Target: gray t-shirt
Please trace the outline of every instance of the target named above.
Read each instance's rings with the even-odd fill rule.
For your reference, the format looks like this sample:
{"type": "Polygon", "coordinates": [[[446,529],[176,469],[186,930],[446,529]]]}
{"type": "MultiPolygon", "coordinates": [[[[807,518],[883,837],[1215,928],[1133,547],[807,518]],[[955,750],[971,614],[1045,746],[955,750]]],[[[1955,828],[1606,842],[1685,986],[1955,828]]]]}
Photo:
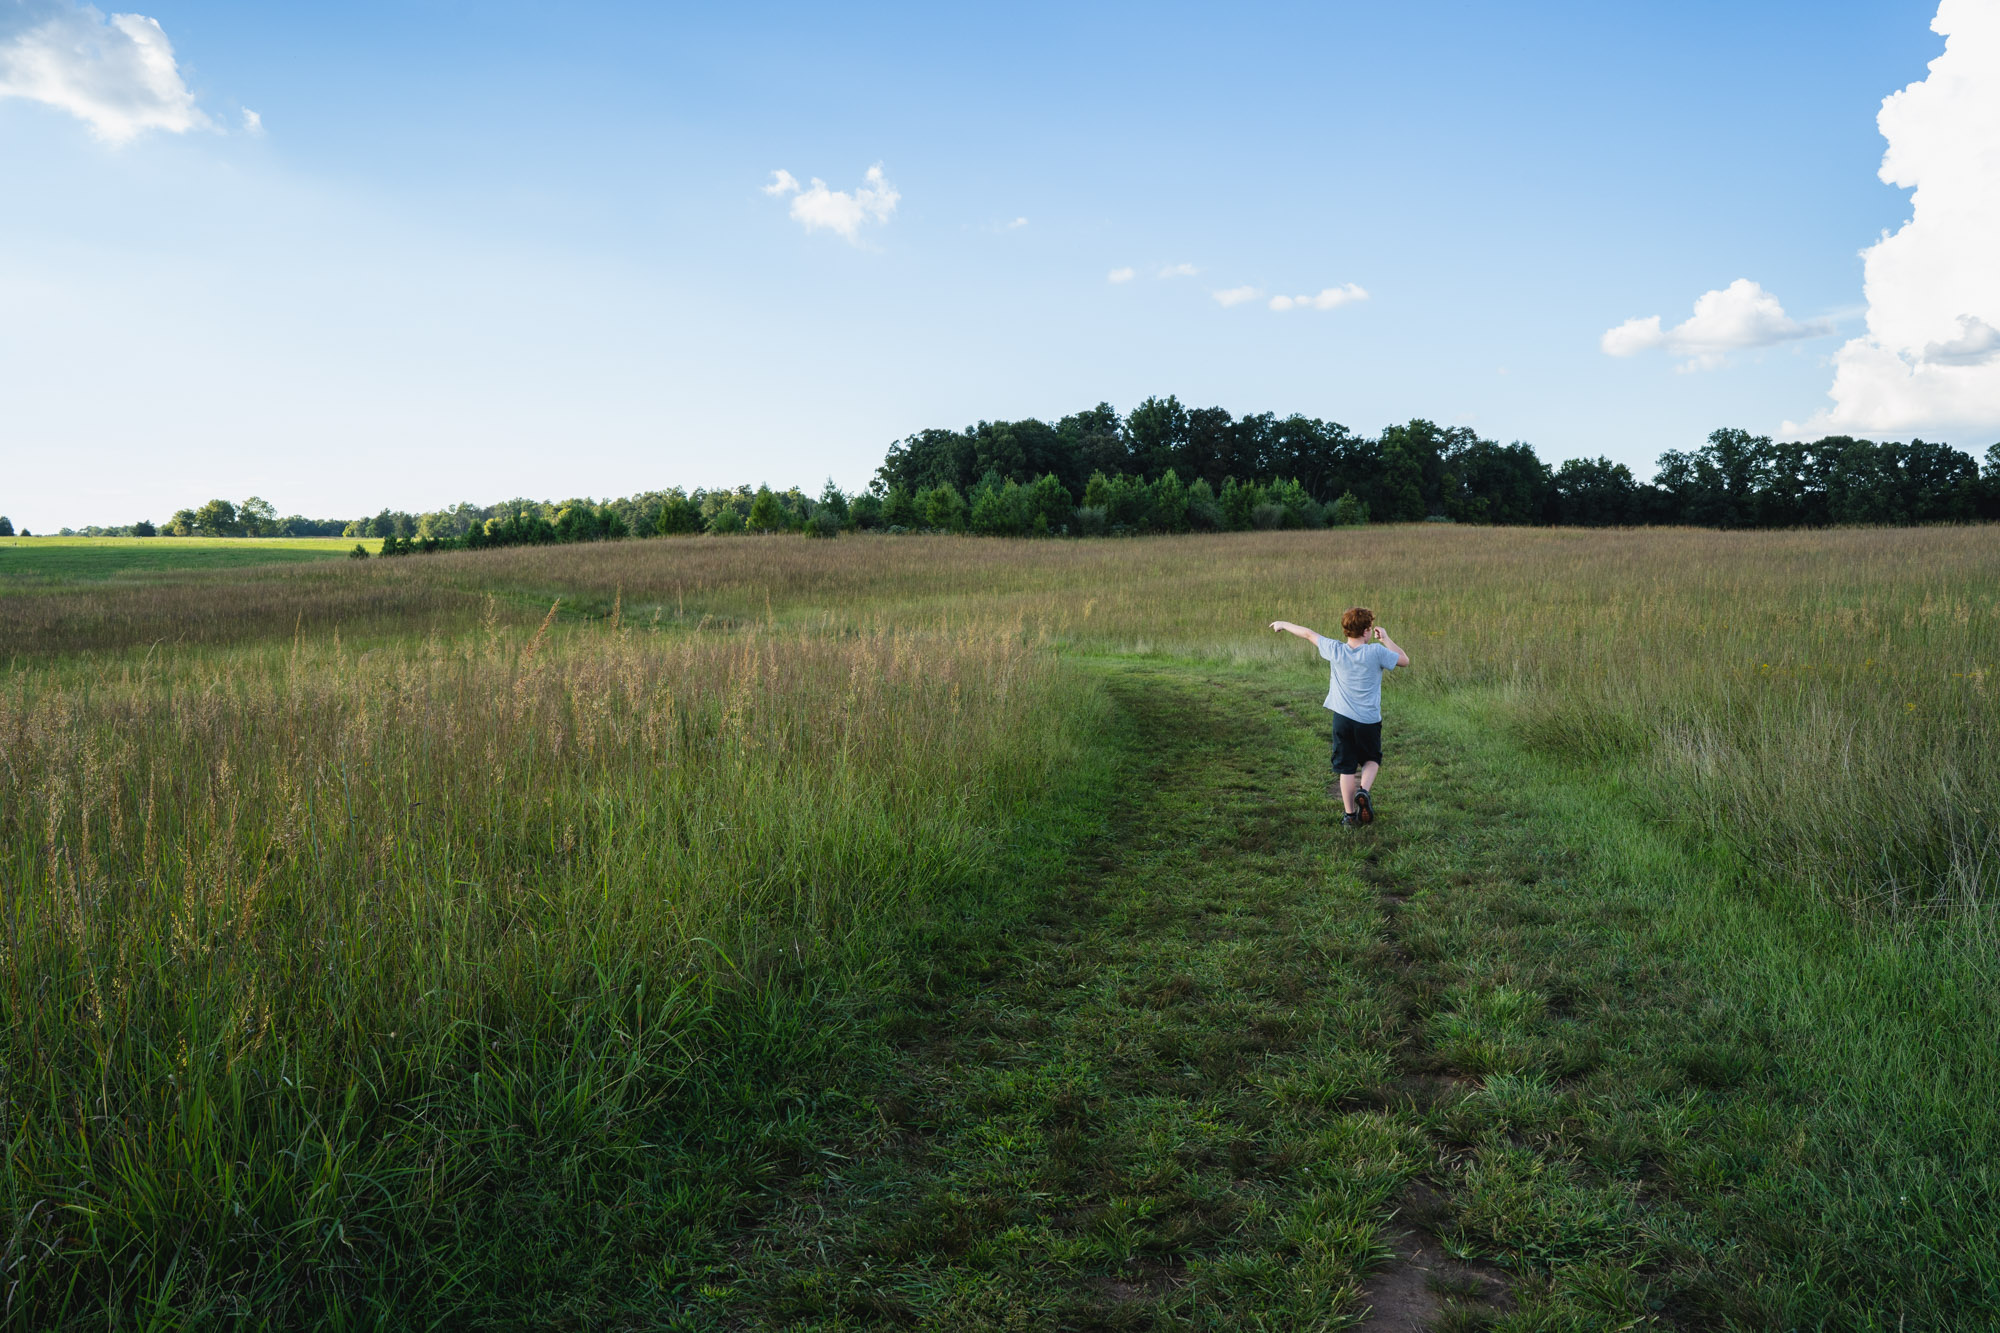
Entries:
{"type": "Polygon", "coordinates": [[[1331,663],[1331,684],[1324,706],[1358,722],[1377,723],[1381,721],[1380,698],[1382,673],[1396,668],[1398,655],[1380,642],[1369,642],[1356,649],[1341,639],[1318,636],[1318,648],[1321,656],[1331,663]]]}

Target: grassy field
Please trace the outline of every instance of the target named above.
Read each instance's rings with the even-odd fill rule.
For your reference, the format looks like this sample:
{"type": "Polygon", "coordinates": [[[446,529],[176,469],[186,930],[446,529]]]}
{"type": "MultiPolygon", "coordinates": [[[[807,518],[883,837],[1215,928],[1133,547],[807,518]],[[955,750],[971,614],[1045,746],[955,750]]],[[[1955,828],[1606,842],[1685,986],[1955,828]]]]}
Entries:
{"type": "Polygon", "coordinates": [[[1985,1328],[2000,1320],[1994,893],[2000,888],[2000,777],[1989,675],[2000,656],[2000,533],[1985,528],[1787,533],[1513,531],[1428,527],[1081,543],[934,538],[684,539],[45,583],[0,601],[0,857],[5,879],[7,1318],[31,1326],[428,1323],[554,1327],[1344,1327],[1372,1304],[1452,1327],[1985,1328]],[[1328,807],[1318,660],[1262,627],[1279,616],[1327,628],[1351,602],[1370,605],[1417,662],[1389,683],[1391,764],[1376,829],[1346,837],[1328,807]]]}
{"type": "Polygon", "coordinates": [[[357,543],[372,552],[380,549],[380,539],[320,538],[38,537],[0,537],[0,589],[17,590],[24,585],[105,580],[128,574],[216,571],[294,562],[322,560],[349,554],[357,543]]]}

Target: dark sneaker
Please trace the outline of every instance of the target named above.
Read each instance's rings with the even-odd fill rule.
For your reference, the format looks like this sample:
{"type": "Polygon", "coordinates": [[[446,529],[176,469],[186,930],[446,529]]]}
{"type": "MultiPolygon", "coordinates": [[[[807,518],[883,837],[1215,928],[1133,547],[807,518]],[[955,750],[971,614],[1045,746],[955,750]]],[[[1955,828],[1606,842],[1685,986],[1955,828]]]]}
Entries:
{"type": "Polygon", "coordinates": [[[1348,812],[1343,814],[1341,822],[1344,827],[1359,827],[1363,821],[1357,813],[1352,812],[1348,812]]]}
{"type": "Polygon", "coordinates": [[[1355,797],[1356,810],[1355,814],[1360,824],[1371,824],[1374,817],[1370,795],[1366,789],[1357,790],[1355,797]]]}

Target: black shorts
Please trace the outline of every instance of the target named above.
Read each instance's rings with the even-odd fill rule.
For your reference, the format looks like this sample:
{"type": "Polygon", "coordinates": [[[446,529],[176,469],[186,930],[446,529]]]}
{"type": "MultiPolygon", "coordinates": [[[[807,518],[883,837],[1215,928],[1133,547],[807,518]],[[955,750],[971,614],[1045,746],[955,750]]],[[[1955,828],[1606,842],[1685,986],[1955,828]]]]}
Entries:
{"type": "Polygon", "coordinates": [[[1334,770],[1343,775],[1357,774],[1362,766],[1371,763],[1382,763],[1382,722],[1365,723],[1357,721],[1338,712],[1333,713],[1331,762],[1334,770]]]}

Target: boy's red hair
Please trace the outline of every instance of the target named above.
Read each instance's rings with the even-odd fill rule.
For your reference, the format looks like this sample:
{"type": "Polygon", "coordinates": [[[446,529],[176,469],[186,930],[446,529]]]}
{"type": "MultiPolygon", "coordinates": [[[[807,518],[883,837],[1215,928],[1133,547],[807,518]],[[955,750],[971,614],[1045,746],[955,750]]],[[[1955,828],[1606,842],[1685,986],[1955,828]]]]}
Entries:
{"type": "Polygon", "coordinates": [[[1360,607],[1351,607],[1344,612],[1341,618],[1341,626],[1345,635],[1350,638],[1364,636],[1373,624],[1373,614],[1369,609],[1360,607]]]}

